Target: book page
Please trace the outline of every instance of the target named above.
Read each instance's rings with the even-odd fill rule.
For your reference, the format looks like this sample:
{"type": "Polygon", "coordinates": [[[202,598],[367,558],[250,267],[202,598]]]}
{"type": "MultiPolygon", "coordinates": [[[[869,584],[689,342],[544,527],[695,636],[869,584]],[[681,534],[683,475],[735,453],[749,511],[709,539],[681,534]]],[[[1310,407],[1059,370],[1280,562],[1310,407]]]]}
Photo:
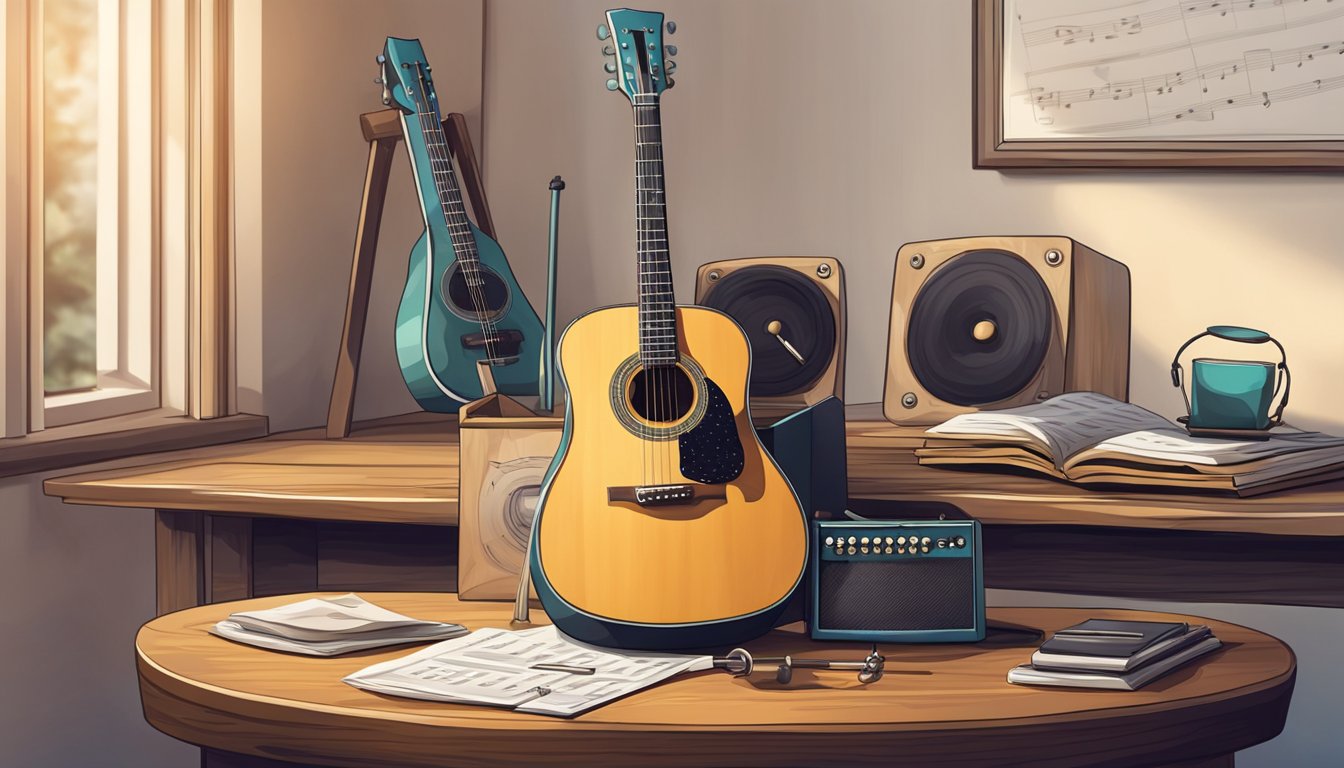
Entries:
{"type": "Polygon", "coordinates": [[[352,686],[385,694],[440,701],[508,707],[527,712],[569,717],[684,672],[711,668],[712,657],[607,650],[574,641],[551,626],[527,630],[480,629],[464,637],[445,641],[397,660],[377,664],[344,678],[352,686]],[[563,665],[592,670],[589,674],[535,668],[537,664],[563,665]]]}
{"type": "Polygon", "coordinates": [[[940,437],[994,438],[1000,436],[1029,440],[1045,450],[1061,471],[1070,458],[1097,443],[1139,430],[1175,428],[1171,421],[1133,404],[1125,403],[1095,392],[1078,392],[1059,395],[1041,403],[1009,409],[962,414],[926,431],[929,436],[940,437]]]}
{"type": "Polygon", "coordinates": [[[1285,429],[1274,432],[1270,439],[1262,441],[1204,437],[1193,437],[1178,427],[1150,430],[1141,430],[1107,439],[1094,447],[1098,451],[1193,466],[1221,467],[1259,461],[1306,451],[1313,451],[1313,459],[1328,463],[1344,459],[1344,439],[1319,433],[1285,429]]]}

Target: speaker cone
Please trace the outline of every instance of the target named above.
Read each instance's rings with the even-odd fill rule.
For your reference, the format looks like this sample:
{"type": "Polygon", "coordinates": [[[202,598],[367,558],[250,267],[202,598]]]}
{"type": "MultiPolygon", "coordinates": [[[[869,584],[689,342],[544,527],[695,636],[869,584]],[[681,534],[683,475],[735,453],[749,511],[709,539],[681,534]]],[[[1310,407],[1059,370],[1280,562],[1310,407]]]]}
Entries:
{"type": "Polygon", "coordinates": [[[701,300],[702,304],[725,312],[741,325],[749,340],[752,352],[750,391],[751,396],[779,396],[803,391],[816,382],[826,370],[835,351],[836,331],[832,310],[821,287],[798,272],[781,267],[762,265],[731,272],[714,284],[701,300]]]}
{"type": "Polygon", "coordinates": [[[928,280],[912,302],[905,347],[913,374],[932,396],[955,405],[970,406],[996,402],[1014,396],[1030,383],[1044,363],[1052,333],[1052,311],[1049,290],[1034,269],[1015,254],[997,250],[968,251],[944,263],[928,280]]]}

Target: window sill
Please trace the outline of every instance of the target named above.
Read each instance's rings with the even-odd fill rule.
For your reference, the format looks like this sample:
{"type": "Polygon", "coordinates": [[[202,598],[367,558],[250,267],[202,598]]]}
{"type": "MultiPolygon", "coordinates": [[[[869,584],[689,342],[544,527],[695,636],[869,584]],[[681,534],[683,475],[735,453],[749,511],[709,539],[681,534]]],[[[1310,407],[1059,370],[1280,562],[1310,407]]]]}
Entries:
{"type": "Polygon", "coordinates": [[[89,464],[143,454],[185,449],[262,437],[267,434],[268,420],[263,416],[243,414],[207,420],[192,419],[167,409],[157,409],[138,413],[47,429],[24,437],[0,439],[0,477],[8,477],[89,464]]]}

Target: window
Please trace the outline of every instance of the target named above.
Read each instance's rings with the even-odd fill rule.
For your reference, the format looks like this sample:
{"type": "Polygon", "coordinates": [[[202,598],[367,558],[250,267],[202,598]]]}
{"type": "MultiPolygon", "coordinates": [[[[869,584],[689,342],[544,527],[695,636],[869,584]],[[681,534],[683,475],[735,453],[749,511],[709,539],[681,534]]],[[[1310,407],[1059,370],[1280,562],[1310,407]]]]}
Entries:
{"type": "Polygon", "coordinates": [[[159,375],[181,375],[159,369],[153,328],[159,309],[155,284],[158,260],[153,236],[153,80],[151,56],[153,29],[150,3],[97,0],[36,0],[40,50],[40,83],[33,88],[40,114],[33,124],[39,133],[41,209],[40,242],[29,247],[40,252],[41,324],[43,427],[49,427],[160,407],[159,375]]]}
{"type": "Polygon", "coordinates": [[[227,81],[229,0],[0,0],[3,4],[4,154],[5,186],[0,192],[4,223],[0,357],[5,365],[0,381],[0,437],[14,437],[46,429],[150,410],[206,418],[228,414],[228,210],[227,81]]]}

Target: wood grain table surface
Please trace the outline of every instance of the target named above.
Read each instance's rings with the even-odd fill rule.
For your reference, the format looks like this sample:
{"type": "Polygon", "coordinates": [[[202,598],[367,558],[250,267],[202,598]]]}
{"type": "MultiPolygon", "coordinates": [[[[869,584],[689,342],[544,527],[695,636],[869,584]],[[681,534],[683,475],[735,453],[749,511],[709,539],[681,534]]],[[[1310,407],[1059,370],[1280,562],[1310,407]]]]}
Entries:
{"type": "MultiPolygon", "coordinates": [[[[348,439],[331,440],[319,429],[280,433],[264,439],[136,458],[112,468],[46,479],[45,492],[71,503],[343,521],[454,525],[458,522],[458,429],[454,417],[419,413],[360,423],[348,439]]],[[[1344,480],[1246,499],[1195,494],[1134,491],[1096,491],[1045,478],[1006,473],[961,471],[917,465],[912,450],[923,444],[922,428],[890,424],[882,418],[878,403],[847,407],[848,477],[850,498],[952,504],[987,525],[1077,525],[1293,536],[1344,537],[1344,480]]]]}
{"type": "MultiPolygon", "coordinates": [[[[280,605],[313,595],[287,595],[197,607],[159,617],[144,625],[135,641],[145,718],[156,728],[179,739],[216,750],[300,763],[345,766],[663,765],[786,766],[845,765],[979,766],[984,765],[1065,766],[1230,765],[1232,752],[1275,737],[1283,727],[1296,674],[1292,650],[1271,636],[1225,622],[1163,614],[1104,609],[991,608],[987,641],[971,645],[883,646],[888,674],[864,687],[849,672],[796,672],[791,686],[779,685],[770,672],[743,679],[714,670],[684,676],[568,720],[487,708],[398,699],[362,691],[340,682],[342,677],[371,664],[410,653],[406,647],[327,658],[302,657],[242,646],[208,634],[206,628],[233,611],[280,605]],[[1006,683],[1010,667],[1027,661],[1040,635],[997,628],[1008,624],[1048,633],[1090,617],[1180,620],[1210,624],[1224,648],[1135,692],[1020,687],[1006,683]]],[[[420,618],[458,622],[470,627],[508,626],[511,604],[459,602],[454,594],[364,593],[377,604],[420,618]]],[[[785,653],[822,658],[861,656],[865,645],[813,642],[794,624],[747,644],[757,656],[785,653]]]]}

